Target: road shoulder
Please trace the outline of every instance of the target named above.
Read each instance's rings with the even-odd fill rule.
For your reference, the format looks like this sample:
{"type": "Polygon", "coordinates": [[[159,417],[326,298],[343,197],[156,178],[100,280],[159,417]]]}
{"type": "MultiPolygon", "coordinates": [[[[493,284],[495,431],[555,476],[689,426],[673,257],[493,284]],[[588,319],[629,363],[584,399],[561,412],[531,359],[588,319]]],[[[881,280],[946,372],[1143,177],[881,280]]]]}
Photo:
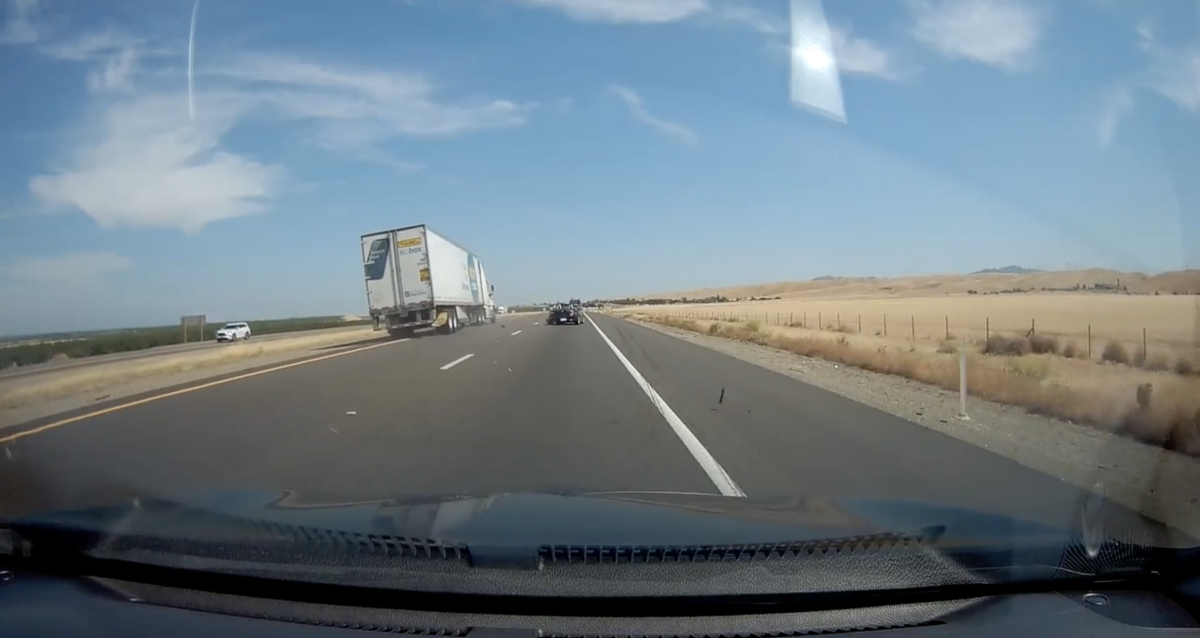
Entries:
{"type": "Polygon", "coordinates": [[[1119,503],[1192,534],[1200,535],[1200,507],[1195,487],[1200,484],[1200,462],[1083,426],[1028,414],[1021,409],[971,399],[968,405],[969,420],[957,419],[959,395],[903,378],[870,372],[749,343],[714,337],[616,316],[613,318],[727,355],[859,402],[1011,459],[1015,462],[1089,490],[1102,477],[1108,497],[1119,503]]]}

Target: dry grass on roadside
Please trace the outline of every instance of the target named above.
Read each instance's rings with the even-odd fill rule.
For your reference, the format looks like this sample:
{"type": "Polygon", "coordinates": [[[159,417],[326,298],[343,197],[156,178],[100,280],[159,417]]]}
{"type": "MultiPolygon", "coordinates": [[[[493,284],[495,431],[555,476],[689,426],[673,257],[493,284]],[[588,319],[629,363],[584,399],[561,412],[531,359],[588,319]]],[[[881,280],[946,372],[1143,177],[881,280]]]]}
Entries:
{"type": "MultiPolygon", "coordinates": [[[[1045,340],[1035,345],[1026,340],[995,337],[983,345],[982,353],[968,353],[968,391],[983,400],[1021,407],[1032,413],[1093,426],[1106,431],[1119,432],[1152,444],[1162,445],[1193,455],[1200,455],[1200,381],[1166,372],[1112,365],[1106,366],[1056,356],[1058,345],[1045,340]],[[1139,384],[1150,382],[1154,387],[1154,399],[1148,410],[1137,411],[1134,397],[1139,384]]],[[[736,323],[689,319],[646,313],[637,319],[700,333],[762,345],[880,373],[904,377],[948,390],[958,391],[959,376],[957,349],[950,341],[940,345],[937,351],[890,346],[885,342],[872,343],[859,340],[791,328],[764,329],[756,323],[736,323]]]]}
{"type": "Polygon", "coordinates": [[[353,343],[380,336],[368,326],[360,330],[318,335],[305,335],[256,343],[252,341],[212,347],[201,351],[149,357],[132,361],[101,363],[80,368],[44,373],[32,377],[0,382],[0,409],[10,409],[35,403],[65,398],[110,387],[143,378],[163,376],[276,354],[325,346],[353,343]]]}

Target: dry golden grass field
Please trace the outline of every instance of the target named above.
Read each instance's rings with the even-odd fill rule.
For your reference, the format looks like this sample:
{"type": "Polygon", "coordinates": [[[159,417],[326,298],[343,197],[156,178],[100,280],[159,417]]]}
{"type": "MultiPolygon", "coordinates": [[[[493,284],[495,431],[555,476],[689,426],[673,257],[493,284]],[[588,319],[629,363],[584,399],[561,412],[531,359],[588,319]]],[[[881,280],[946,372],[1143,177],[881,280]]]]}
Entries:
{"type": "Polygon", "coordinates": [[[1103,271],[1059,273],[836,280],[705,289],[650,296],[656,298],[696,298],[720,294],[729,298],[780,297],[775,299],[702,304],[649,305],[618,308],[614,312],[698,332],[766,345],[880,372],[899,375],[951,390],[958,390],[958,343],[965,343],[969,353],[969,392],[979,398],[1026,408],[1033,412],[1098,427],[1200,455],[1200,348],[1200,295],[1179,293],[1200,292],[1200,270],[1149,276],[1103,271]],[[1041,288],[1064,289],[1119,281],[1129,294],[1109,292],[1042,292],[1041,288]],[[1153,384],[1150,406],[1138,409],[1134,398],[1139,384],[1153,384]],[[994,294],[1012,288],[1034,292],[994,294]]]}
{"type": "Polygon", "coordinates": [[[1200,295],[1200,270],[1174,271],[1151,275],[1102,269],[1089,269],[1074,271],[1054,271],[1019,274],[992,273],[969,275],[934,275],[893,278],[850,278],[830,277],[807,281],[777,282],[691,290],[649,295],[645,297],[672,298],[686,297],[695,298],[718,294],[733,298],[760,296],[849,298],[860,295],[873,297],[881,295],[926,297],[948,294],[966,294],[970,289],[982,293],[1013,289],[1030,290],[1052,289],[1063,290],[1079,286],[1090,288],[1120,284],[1129,294],[1200,295]]]}
{"type": "Polygon", "coordinates": [[[922,341],[939,341],[947,338],[981,340],[996,334],[1020,336],[1030,332],[1076,342],[1086,352],[1090,327],[1093,356],[1097,359],[1108,340],[1122,341],[1131,351],[1141,348],[1144,331],[1150,354],[1177,355],[1195,345],[1200,296],[1156,296],[1085,293],[1031,293],[1024,294],[905,297],[820,297],[709,304],[679,304],[637,307],[640,312],[666,313],[697,318],[724,318],[754,319],[765,325],[791,325],[857,334],[922,341]]]}

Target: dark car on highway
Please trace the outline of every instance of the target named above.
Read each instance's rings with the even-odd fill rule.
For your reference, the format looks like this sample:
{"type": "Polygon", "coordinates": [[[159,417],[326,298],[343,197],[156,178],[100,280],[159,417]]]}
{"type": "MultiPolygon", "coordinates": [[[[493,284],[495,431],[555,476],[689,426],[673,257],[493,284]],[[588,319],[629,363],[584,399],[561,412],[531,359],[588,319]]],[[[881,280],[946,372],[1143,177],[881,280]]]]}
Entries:
{"type": "Polygon", "coordinates": [[[584,321],[582,313],[578,308],[568,305],[559,305],[552,309],[547,320],[547,325],[555,325],[568,324],[581,325],[584,321]]]}

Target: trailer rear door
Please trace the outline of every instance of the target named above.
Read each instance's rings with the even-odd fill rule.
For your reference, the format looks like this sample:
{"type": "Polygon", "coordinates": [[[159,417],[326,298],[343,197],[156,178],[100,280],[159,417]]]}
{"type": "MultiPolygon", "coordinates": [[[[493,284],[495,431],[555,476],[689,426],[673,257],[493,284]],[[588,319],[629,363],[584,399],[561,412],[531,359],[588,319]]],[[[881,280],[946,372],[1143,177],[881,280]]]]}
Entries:
{"type": "Polygon", "coordinates": [[[397,306],[400,298],[398,291],[393,260],[391,233],[385,232],[361,237],[365,280],[369,309],[383,309],[397,306]]]}

